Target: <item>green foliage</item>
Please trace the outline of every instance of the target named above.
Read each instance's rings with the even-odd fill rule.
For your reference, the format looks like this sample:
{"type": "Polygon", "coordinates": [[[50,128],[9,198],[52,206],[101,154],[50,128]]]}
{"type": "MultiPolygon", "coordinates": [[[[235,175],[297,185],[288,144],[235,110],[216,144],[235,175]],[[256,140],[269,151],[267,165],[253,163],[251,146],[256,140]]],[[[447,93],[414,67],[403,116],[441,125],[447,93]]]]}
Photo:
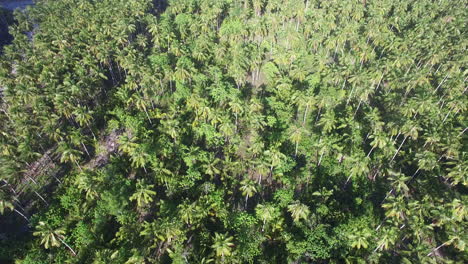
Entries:
{"type": "Polygon", "coordinates": [[[156,192],[151,190],[154,186],[153,185],[149,185],[144,182],[144,180],[138,180],[136,185],[136,192],[131,196],[130,197],[130,201],[136,200],[139,207],[146,205],[153,201],[153,200],[152,196],[156,195],[156,192]]]}
{"type": "Polygon", "coordinates": [[[288,240],[286,247],[287,248],[289,261],[319,261],[336,257],[338,248],[342,242],[332,234],[330,234],[330,230],[328,226],[324,225],[319,225],[312,229],[304,229],[304,233],[303,236],[295,236],[288,240]]]}
{"type": "Polygon", "coordinates": [[[0,56],[0,222],[0,258],[21,263],[433,263],[467,263],[467,129],[466,10],[464,1],[398,0],[361,1],[277,0],[234,1],[230,0],[65,0],[59,1],[39,0],[31,7],[14,14],[15,23],[7,17],[13,39],[0,56]]]}

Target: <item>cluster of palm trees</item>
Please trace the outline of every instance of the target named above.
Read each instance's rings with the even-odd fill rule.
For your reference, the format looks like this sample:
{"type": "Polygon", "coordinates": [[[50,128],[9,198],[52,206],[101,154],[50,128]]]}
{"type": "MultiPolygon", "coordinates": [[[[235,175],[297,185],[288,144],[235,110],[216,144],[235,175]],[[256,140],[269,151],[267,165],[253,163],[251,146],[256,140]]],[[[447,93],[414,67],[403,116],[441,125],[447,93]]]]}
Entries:
{"type": "MultiPolygon", "coordinates": [[[[12,29],[15,39],[6,49],[0,64],[0,87],[5,87],[0,107],[0,168],[3,181],[0,212],[19,209],[25,198],[15,194],[19,188],[44,200],[31,220],[43,242],[27,239],[36,249],[40,244],[72,262],[123,263],[167,262],[184,263],[297,263],[337,261],[398,262],[465,261],[463,231],[466,227],[466,208],[467,160],[466,143],[467,119],[464,20],[463,1],[390,1],[248,0],[230,1],[200,0],[171,0],[164,11],[154,9],[150,0],[115,1],[66,0],[62,1],[38,1],[37,6],[17,15],[18,24],[12,29]],[[46,152],[54,150],[51,161],[64,169],[63,181],[50,172],[42,176],[42,182],[25,187],[24,172],[46,152]],[[118,150],[101,169],[85,165],[101,152],[100,139],[116,129],[124,131],[116,141],[118,150]],[[85,239],[76,226],[87,226],[96,236],[85,239]],[[59,183],[55,194],[43,186],[55,178],[59,183]],[[22,32],[34,31],[32,42],[22,32]]],[[[18,258],[29,258],[27,249],[18,258]]]]}

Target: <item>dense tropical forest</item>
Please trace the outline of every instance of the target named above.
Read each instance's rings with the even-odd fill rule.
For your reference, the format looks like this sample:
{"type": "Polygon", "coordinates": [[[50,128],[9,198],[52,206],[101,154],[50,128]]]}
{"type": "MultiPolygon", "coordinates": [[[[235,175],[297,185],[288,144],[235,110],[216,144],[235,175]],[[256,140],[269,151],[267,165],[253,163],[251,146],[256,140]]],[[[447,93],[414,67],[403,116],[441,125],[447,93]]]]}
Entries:
{"type": "Polygon", "coordinates": [[[8,23],[12,41],[1,49],[0,65],[0,262],[24,264],[61,263],[120,263],[125,264],[174,263],[467,263],[468,221],[468,98],[467,39],[468,3],[464,0],[129,0],[35,0],[35,5],[11,14],[1,10],[0,23],[8,23]]]}

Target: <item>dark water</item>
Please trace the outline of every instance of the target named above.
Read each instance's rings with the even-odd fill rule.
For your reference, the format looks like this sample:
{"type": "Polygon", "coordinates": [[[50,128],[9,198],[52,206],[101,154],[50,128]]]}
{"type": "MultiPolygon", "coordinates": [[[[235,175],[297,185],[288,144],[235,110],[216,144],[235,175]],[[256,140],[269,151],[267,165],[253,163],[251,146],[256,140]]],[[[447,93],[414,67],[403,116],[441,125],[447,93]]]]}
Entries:
{"type": "Polygon", "coordinates": [[[17,8],[23,9],[24,8],[29,5],[30,5],[34,4],[32,0],[0,0],[0,6],[4,8],[5,9],[11,10],[11,11],[17,8]]]}
{"type": "Polygon", "coordinates": [[[0,53],[2,52],[3,46],[8,44],[12,42],[12,37],[8,31],[8,26],[14,22],[13,15],[13,10],[18,9],[23,9],[29,5],[33,5],[34,4],[32,0],[0,0],[0,53]]]}

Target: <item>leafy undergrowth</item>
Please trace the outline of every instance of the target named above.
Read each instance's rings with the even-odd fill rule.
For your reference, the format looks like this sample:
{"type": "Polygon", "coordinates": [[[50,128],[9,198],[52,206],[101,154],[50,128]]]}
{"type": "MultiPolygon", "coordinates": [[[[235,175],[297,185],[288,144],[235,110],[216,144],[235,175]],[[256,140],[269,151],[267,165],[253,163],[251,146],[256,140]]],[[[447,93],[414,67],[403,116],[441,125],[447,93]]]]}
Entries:
{"type": "Polygon", "coordinates": [[[3,90],[0,105],[0,260],[24,263],[466,263],[468,259],[465,249],[467,217],[467,134],[466,5],[463,1],[397,0],[364,1],[352,0],[293,0],[283,1],[183,0],[161,1],[139,0],[39,0],[35,6],[15,14],[17,22],[10,30],[14,38],[0,59],[0,86],[3,90]]]}

